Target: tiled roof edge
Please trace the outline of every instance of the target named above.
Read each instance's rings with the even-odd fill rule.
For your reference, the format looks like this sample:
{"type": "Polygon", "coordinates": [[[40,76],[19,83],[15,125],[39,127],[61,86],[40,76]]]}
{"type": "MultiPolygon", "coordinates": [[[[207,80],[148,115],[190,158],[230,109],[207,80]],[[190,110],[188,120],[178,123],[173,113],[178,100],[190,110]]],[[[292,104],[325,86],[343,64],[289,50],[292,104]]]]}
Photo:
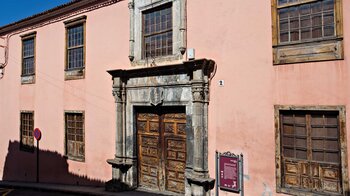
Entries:
{"type": "Polygon", "coordinates": [[[69,13],[86,7],[104,3],[105,2],[111,1],[115,3],[115,2],[122,1],[120,0],[72,0],[72,1],[61,5],[40,13],[31,16],[18,21],[13,23],[8,24],[4,26],[0,27],[0,36],[8,34],[15,31],[41,23],[69,13]]]}

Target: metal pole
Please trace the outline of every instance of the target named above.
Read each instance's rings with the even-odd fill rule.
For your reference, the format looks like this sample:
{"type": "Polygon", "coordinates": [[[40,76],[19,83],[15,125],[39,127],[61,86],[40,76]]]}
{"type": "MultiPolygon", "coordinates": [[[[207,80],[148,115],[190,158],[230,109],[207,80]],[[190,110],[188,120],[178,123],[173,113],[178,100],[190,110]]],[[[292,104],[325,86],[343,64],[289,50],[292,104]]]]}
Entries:
{"type": "Polygon", "coordinates": [[[241,167],[240,165],[241,173],[240,177],[241,175],[241,196],[244,196],[244,176],[243,169],[244,171],[243,162],[243,155],[241,152],[240,156],[241,164],[240,163],[241,167]]]}
{"type": "Polygon", "coordinates": [[[219,181],[218,183],[219,179],[218,168],[219,167],[218,162],[218,158],[219,160],[218,155],[218,151],[216,151],[215,155],[216,169],[216,183],[215,181],[216,187],[216,196],[219,196],[219,189],[218,191],[219,187],[219,181]]]}
{"type": "Polygon", "coordinates": [[[37,161],[36,159],[37,163],[37,167],[36,169],[37,171],[37,175],[36,182],[39,183],[39,140],[37,140],[37,161]]]}

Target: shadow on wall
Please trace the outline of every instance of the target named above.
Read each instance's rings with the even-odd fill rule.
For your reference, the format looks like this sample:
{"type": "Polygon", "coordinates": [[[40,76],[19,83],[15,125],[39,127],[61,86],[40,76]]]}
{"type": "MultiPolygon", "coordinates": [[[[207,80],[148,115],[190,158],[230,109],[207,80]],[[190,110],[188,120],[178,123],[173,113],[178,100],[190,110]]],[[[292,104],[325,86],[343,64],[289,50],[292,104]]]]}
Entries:
{"type": "MultiPolygon", "coordinates": [[[[91,179],[87,176],[80,176],[76,174],[70,173],[68,167],[67,158],[56,152],[45,150],[39,150],[39,182],[50,183],[68,184],[79,185],[100,186],[104,186],[104,182],[100,180],[96,179],[91,179]]],[[[35,182],[36,182],[36,149],[32,152],[28,152],[20,150],[20,143],[17,141],[9,141],[8,152],[5,162],[4,167],[2,180],[7,181],[35,182]]]]}

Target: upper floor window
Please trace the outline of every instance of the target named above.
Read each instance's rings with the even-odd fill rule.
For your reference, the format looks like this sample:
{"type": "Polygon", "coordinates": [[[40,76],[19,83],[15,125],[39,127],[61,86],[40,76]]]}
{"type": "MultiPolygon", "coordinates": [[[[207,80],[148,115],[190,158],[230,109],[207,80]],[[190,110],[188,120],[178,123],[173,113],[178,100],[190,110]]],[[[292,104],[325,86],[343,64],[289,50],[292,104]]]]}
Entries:
{"type": "Polygon", "coordinates": [[[143,1],[138,0],[129,2],[130,18],[130,34],[129,45],[130,43],[129,58],[133,66],[149,66],[171,64],[184,61],[183,56],[186,50],[186,26],[186,0],[169,0],[143,1]]]}
{"type": "Polygon", "coordinates": [[[274,63],[275,64],[293,63],[315,61],[343,59],[342,26],[342,11],[341,0],[272,0],[273,24],[274,63]]]}
{"type": "Polygon", "coordinates": [[[34,150],[34,139],[33,135],[34,125],[34,112],[30,111],[25,111],[20,113],[20,148],[21,150],[32,151],[34,150]]]}
{"type": "Polygon", "coordinates": [[[84,66],[84,28],[83,24],[79,24],[79,25],[67,28],[67,70],[77,69],[85,67],[84,66]]]}
{"type": "Polygon", "coordinates": [[[35,67],[35,46],[36,32],[35,32],[33,33],[32,33],[21,36],[22,38],[22,72],[21,76],[22,76],[21,80],[22,84],[34,83],[35,67]]]}
{"type": "Polygon", "coordinates": [[[65,22],[66,28],[66,57],[65,78],[66,80],[73,79],[80,79],[84,78],[85,72],[85,55],[86,51],[85,46],[85,31],[86,15],[78,18],[70,20],[65,22]]]}
{"type": "Polygon", "coordinates": [[[172,9],[171,4],[167,4],[169,5],[159,7],[155,9],[146,11],[143,14],[143,48],[144,52],[143,55],[145,58],[172,55],[173,47],[172,43],[173,41],[173,37],[172,14],[172,9]]]}

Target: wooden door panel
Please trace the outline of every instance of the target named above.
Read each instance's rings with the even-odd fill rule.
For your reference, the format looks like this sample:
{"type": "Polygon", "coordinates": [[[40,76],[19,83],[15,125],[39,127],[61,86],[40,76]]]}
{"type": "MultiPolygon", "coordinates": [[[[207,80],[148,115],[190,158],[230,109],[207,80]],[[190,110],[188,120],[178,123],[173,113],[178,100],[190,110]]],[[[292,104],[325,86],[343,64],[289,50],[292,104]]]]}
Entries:
{"type": "Polygon", "coordinates": [[[185,176],[184,176],[186,164],[186,117],[185,113],[178,113],[173,111],[166,113],[167,111],[163,110],[163,112],[161,111],[150,113],[141,113],[137,114],[137,124],[139,165],[139,185],[142,186],[160,191],[164,191],[165,190],[178,193],[184,193],[185,189],[185,176]]]}
{"type": "Polygon", "coordinates": [[[167,190],[179,193],[184,193],[185,185],[184,177],[184,173],[186,165],[186,129],[185,131],[186,123],[186,117],[185,113],[171,113],[164,115],[164,124],[165,126],[164,135],[166,155],[165,159],[166,167],[165,165],[166,181],[167,181],[166,186],[167,190]]]}
{"type": "Polygon", "coordinates": [[[184,186],[185,188],[184,179],[184,173],[186,165],[186,154],[186,144],[183,138],[178,139],[170,138],[166,138],[166,145],[167,143],[166,149],[167,151],[165,171],[166,173],[166,189],[170,191],[181,193],[184,193],[184,186]]]}
{"type": "Polygon", "coordinates": [[[155,189],[159,189],[160,158],[159,131],[157,131],[159,128],[159,119],[158,115],[151,113],[139,113],[137,116],[137,128],[139,147],[138,153],[139,161],[139,185],[142,186],[155,189]]]}

